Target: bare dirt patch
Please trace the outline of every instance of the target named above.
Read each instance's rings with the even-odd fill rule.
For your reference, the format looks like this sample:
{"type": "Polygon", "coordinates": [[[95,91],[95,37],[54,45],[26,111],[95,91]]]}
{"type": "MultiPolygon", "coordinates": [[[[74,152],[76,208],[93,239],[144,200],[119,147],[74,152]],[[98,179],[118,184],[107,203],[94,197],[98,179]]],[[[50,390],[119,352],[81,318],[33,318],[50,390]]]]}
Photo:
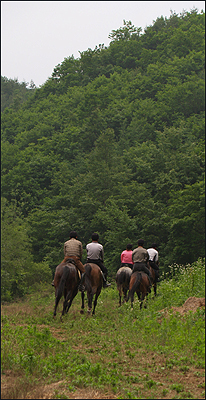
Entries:
{"type": "MultiPolygon", "coordinates": [[[[205,306],[205,298],[189,297],[182,306],[178,307],[171,307],[171,309],[175,312],[181,313],[179,314],[182,315],[183,315],[189,312],[189,311],[196,312],[198,308],[206,307],[205,306]]],[[[169,315],[168,314],[168,310],[167,308],[159,311],[163,314],[165,316],[169,315]]]]}

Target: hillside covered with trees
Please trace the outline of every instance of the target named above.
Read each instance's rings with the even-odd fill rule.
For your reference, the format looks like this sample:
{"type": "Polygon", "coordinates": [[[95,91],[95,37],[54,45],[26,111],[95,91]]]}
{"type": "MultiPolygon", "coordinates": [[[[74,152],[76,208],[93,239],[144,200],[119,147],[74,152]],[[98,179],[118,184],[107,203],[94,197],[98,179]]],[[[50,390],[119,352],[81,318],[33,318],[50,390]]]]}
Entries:
{"type": "Polygon", "coordinates": [[[5,77],[1,76],[1,112],[3,112],[5,108],[11,108],[16,111],[20,107],[22,103],[26,101],[32,92],[36,89],[36,87],[32,79],[29,85],[27,82],[23,82],[19,83],[17,78],[13,79],[9,79],[5,77]]]}
{"type": "MultiPolygon", "coordinates": [[[[68,239],[70,230],[76,230],[84,248],[91,239],[92,232],[98,232],[105,251],[105,262],[110,276],[114,276],[120,264],[120,255],[130,241],[136,248],[138,238],[143,238],[147,248],[155,241],[158,245],[161,273],[167,272],[170,264],[184,264],[191,263],[204,256],[205,205],[204,190],[205,87],[204,73],[205,69],[205,14],[194,9],[179,15],[172,13],[169,19],[160,17],[142,33],[141,28],[134,27],[130,21],[124,21],[123,27],[110,33],[111,42],[107,48],[103,45],[82,52],[77,60],[72,55],[55,67],[51,76],[41,88],[36,89],[17,109],[6,107],[2,113],[2,296],[7,300],[15,295],[22,295],[28,286],[39,280],[49,279],[56,266],[63,258],[63,242],[68,239]]],[[[86,250],[82,262],[86,261],[86,250]]]]}

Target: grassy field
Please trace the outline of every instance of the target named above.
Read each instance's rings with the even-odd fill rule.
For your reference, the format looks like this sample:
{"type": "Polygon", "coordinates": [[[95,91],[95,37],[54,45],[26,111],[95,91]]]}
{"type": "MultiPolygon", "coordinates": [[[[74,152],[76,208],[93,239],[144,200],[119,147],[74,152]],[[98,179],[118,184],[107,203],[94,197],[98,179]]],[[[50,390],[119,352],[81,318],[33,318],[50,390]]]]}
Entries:
{"type": "Polygon", "coordinates": [[[131,312],[130,302],[118,307],[118,293],[114,281],[111,288],[102,290],[97,304],[95,316],[80,315],[81,299],[80,293],[76,296],[69,312],[60,323],[62,300],[58,307],[56,319],[53,319],[54,299],[54,288],[49,285],[41,285],[23,300],[8,304],[2,304],[1,311],[2,326],[1,339],[1,366],[2,370],[1,399],[99,399],[205,399],[205,308],[196,306],[195,298],[190,299],[191,309],[184,309],[184,302],[192,297],[205,298],[205,262],[200,261],[186,268],[173,267],[174,275],[172,279],[165,279],[159,285],[157,291],[158,295],[154,300],[152,292],[148,297],[147,306],[140,311],[138,299],[135,294],[134,308],[131,312]]]}

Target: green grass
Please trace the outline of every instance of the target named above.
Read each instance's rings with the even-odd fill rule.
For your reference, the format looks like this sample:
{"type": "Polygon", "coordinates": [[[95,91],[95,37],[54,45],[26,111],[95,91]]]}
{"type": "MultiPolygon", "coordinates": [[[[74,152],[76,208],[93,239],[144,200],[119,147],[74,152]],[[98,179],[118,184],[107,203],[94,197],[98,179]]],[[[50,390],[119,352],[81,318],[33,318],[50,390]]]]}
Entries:
{"type": "Polygon", "coordinates": [[[59,305],[56,319],[53,319],[54,297],[53,288],[48,285],[40,286],[38,292],[32,293],[23,301],[2,305],[1,367],[3,376],[10,370],[14,376],[20,376],[22,383],[14,390],[7,391],[7,398],[27,398],[27,393],[22,397],[22,391],[26,381],[30,383],[35,391],[40,385],[47,385],[60,381],[65,380],[64,384],[53,390],[53,398],[69,398],[69,393],[73,393],[77,390],[96,390],[103,394],[108,394],[114,398],[136,399],[149,398],[202,398],[203,381],[205,360],[204,309],[198,309],[195,313],[190,312],[182,316],[177,313],[172,312],[171,306],[182,306],[189,296],[204,297],[204,262],[200,261],[176,273],[174,279],[165,279],[158,287],[158,295],[154,300],[152,292],[148,297],[147,308],[140,311],[139,304],[136,296],[132,312],[130,303],[126,303],[122,307],[118,307],[118,294],[114,281],[111,288],[103,290],[98,300],[95,316],[80,315],[81,299],[79,292],[70,310],[61,323],[60,318],[62,307],[62,300],[59,305]],[[195,383],[185,387],[180,378],[190,373],[195,383]],[[167,308],[167,316],[162,310],[167,308]]]}

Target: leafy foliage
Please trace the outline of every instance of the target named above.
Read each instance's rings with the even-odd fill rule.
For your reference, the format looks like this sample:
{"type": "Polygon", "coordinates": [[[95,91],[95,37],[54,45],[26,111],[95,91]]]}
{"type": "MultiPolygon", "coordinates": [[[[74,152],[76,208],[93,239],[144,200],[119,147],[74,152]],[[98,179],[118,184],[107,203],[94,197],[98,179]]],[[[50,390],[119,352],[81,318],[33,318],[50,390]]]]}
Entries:
{"type": "Polygon", "coordinates": [[[51,271],[49,268],[48,263],[44,262],[37,264],[33,263],[33,258],[31,254],[31,242],[28,236],[27,230],[28,232],[27,222],[22,217],[17,206],[12,203],[9,206],[3,197],[1,207],[1,299],[5,301],[11,300],[15,297],[22,296],[28,292],[28,288],[36,282],[45,282],[51,279],[51,271]]]}
{"type": "Polygon", "coordinates": [[[3,112],[7,107],[10,108],[14,109],[15,111],[19,109],[22,103],[25,102],[35,89],[36,87],[33,81],[31,79],[31,81],[28,88],[27,89],[28,83],[24,82],[19,83],[17,79],[9,79],[4,76],[3,78],[1,75],[1,112],[3,112]]]}

